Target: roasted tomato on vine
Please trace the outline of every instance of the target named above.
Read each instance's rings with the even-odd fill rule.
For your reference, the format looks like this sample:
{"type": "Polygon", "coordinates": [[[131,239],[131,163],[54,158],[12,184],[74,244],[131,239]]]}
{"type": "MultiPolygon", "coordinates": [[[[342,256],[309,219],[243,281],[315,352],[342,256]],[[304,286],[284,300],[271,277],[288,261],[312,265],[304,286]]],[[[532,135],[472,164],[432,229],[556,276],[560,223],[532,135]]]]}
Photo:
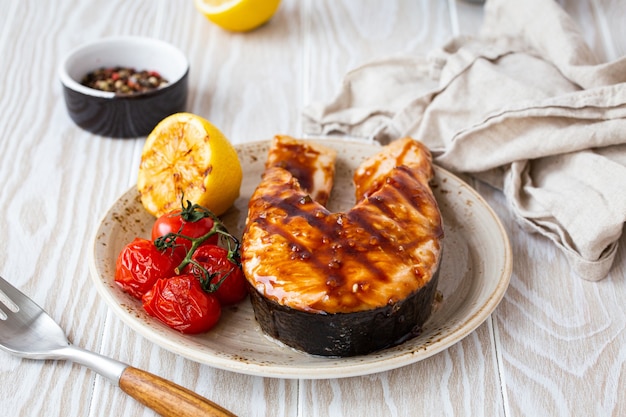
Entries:
{"type": "Polygon", "coordinates": [[[237,254],[228,251],[228,250],[216,245],[203,245],[196,250],[192,255],[190,263],[185,267],[185,271],[210,281],[220,302],[224,305],[230,305],[241,301],[247,296],[247,285],[239,261],[237,254]]]}
{"type": "Polygon", "coordinates": [[[158,279],[175,275],[175,269],[182,262],[182,257],[167,249],[159,250],[151,240],[137,238],[122,249],[118,256],[116,264],[115,280],[120,287],[134,297],[140,299],[154,284],[158,279]]]}
{"type": "Polygon", "coordinates": [[[182,209],[178,209],[158,217],[153,226],[151,233],[151,237],[153,241],[163,237],[173,239],[173,245],[177,251],[183,256],[191,249],[193,240],[204,236],[210,234],[202,243],[213,244],[217,244],[219,237],[217,233],[211,234],[215,230],[214,226],[215,222],[213,217],[206,210],[202,210],[191,204],[186,205],[188,206],[183,205],[182,209]]]}
{"type": "Polygon", "coordinates": [[[152,241],[138,238],[123,248],[117,260],[115,281],[133,296],[142,300],[143,307],[147,313],[174,329],[187,334],[206,332],[215,326],[220,318],[222,305],[234,304],[246,297],[247,290],[241,267],[239,252],[240,244],[237,238],[230,234],[219,218],[206,208],[188,201],[181,204],[181,209],[159,217],[152,227],[152,241]]]}
{"type": "Polygon", "coordinates": [[[185,274],[158,280],[150,291],[143,296],[143,306],[147,313],[155,317],[168,326],[185,334],[195,334],[208,331],[216,325],[221,315],[221,306],[215,294],[205,291],[198,278],[191,274],[185,274]]]}

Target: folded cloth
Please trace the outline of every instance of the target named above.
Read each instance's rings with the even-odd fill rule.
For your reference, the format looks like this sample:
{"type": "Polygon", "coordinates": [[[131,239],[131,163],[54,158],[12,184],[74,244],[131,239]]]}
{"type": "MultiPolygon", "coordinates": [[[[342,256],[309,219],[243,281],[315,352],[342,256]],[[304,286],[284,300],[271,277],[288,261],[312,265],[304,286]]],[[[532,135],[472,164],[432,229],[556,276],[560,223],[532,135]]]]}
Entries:
{"type": "Polygon", "coordinates": [[[478,36],[454,39],[427,57],[393,57],[370,62],[348,73],[338,94],[329,104],[314,103],[304,109],[304,132],[311,135],[339,133],[385,143],[407,135],[424,142],[431,149],[437,164],[456,172],[467,173],[502,190],[516,219],[524,229],[546,235],[564,252],[574,271],[582,278],[593,281],[603,279],[610,271],[626,217],[626,58],[600,64],[569,17],[553,0],[530,0],[519,2],[504,0],[486,0],[483,26],[478,36]]]}

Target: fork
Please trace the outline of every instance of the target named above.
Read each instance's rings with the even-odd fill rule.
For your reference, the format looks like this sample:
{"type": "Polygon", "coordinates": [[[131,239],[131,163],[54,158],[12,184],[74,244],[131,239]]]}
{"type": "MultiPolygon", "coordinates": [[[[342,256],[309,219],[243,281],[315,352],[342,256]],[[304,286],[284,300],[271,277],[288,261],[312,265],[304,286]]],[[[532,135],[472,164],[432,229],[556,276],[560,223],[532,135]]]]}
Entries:
{"type": "Polygon", "coordinates": [[[48,314],[33,301],[0,276],[0,349],[23,358],[43,360],[66,360],[86,366],[106,378],[136,400],[164,416],[213,416],[217,417],[236,416],[227,410],[189,390],[165,379],[115,360],[73,345],[68,340],[63,330],[48,314]]]}

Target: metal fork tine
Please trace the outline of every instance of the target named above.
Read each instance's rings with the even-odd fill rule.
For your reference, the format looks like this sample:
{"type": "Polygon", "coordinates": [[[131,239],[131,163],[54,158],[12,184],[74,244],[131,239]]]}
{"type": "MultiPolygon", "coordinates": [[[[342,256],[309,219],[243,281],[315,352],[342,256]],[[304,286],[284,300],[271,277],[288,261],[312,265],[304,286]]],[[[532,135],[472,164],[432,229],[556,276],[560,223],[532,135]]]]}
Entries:
{"type": "Polygon", "coordinates": [[[0,276],[0,305],[5,316],[0,322],[0,348],[21,356],[38,359],[50,356],[48,352],[56,348],[67,346],[68,342],[65,333],[60,327],[39,305],[0,276]],[[45,333],[46,337],[42,337],[45,333]]]}
{"type": "Polygon", "coordinates": [[[4,329],[13,324],[9,322],[10,318],[12,321],[14,315],[20,311],[19,302],[20,304],[20,298],[26,297],[22,293],[0,276],[0,329],[4,329]]]}
{"type": "Polygon", "coordinates": [[[26,302],[34,303],[31,299],[27,297],[15,287],[9,283],[3,278],[0,275],[0,302],[9,310],[14,313],[19,312],[19,305],[26,302]]]}
{"type": "Polygon", "coordinates": [[[0,276],[0,305],[4,314],[5,318],[0,321],[0,325],[5,333],[11,328],[15,329],[19,326],[29,325],[30,326],[38,320],[40,316],[46,316],[39,320],[39,323],[48,322],[53,326],[58,327],[58,324],[52,320],[38,304],[0,276]]]}

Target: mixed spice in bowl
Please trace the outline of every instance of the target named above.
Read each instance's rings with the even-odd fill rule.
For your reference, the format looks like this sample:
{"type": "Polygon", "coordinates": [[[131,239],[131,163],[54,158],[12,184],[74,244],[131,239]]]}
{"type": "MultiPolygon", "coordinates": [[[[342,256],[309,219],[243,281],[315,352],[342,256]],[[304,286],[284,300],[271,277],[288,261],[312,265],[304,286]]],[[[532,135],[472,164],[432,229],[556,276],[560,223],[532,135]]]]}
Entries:
{"type": "Polygon", "coordinates": [[[168,85],[168,81],[160,75],[157,71],[151,70],[144,70],[138,71],[133,68],[118,67],[101,68],[87,74],[82,80],[81,84],[94,89],[113,92],[117,94],[133,94],[151,91],[168,85]]]}
{"type": "Polygon", "coordinates": [[[187,100],[189,64],[184,54],[172,45],[153,38],[130,36],[106,38],[84,45],[70,52],[63,61],[59,69],[59,76],[61,81],[68,114],[77,125],[86,130],[99,135],[111,137],[136,137],[148,135],[159,121],[172,114],[185,110],[187,100]]]}

